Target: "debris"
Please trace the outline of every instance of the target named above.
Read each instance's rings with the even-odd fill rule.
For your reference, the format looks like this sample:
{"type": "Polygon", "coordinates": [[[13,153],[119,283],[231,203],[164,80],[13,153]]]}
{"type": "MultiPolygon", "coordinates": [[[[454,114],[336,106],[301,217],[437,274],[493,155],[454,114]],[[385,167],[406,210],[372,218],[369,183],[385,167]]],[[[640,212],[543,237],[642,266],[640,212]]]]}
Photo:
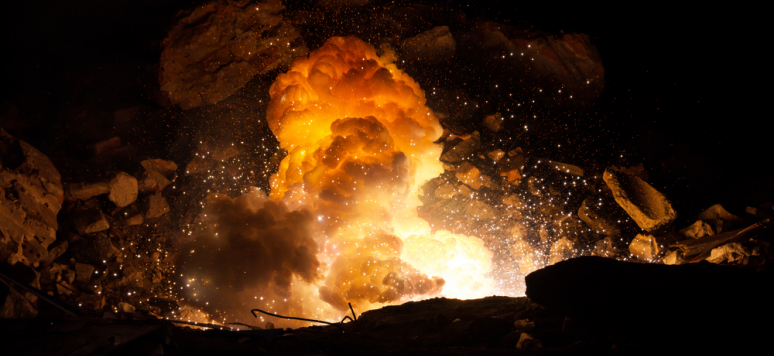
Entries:
{"type": "Polygon", "coordinates": [[[74,227],[80,235],[85,235],[107,230],[110,226],[110,225],[102,211],[97,208],[86,208],[73,214],[72,221],[74,227]]]}
{"type": "Polygon", "coordinates": [[[487,220],[492,219],[496,217],[495,210],[492,206],[478,200],[471,200],[465,207],[465,213],[469,224],[473,224],[478,221],[483,220],[487,220]]]}
{"type": "Polygon", "coordinates": [[[650,235],[638,234],[631,242],[629,246],[629,250],[632,255],[636,256],[639,260],[652,261],[657,257],[661,250],[654,236],[650,235]]]}
{"type": "Polygon", "coordinates": [[[593,197],[589,197],[584,199],[581,206],[578,211],[578,216],[587,226],[595,231],[595,232],[609,236],[617,236],[620,232],[618,226],[614,221],[605,214],[604,209],[609,208],[598,201],[595,201],[593,197]]]}
{"type": "Polygon", "coordinates": [[[119,172],[110,182],[110,192],[108,198],[119,207],[125,207],[132,203],[137,199],[138,191],[138,183],[136,178],[124,172],[119,172]]]}
{"type": "Polygon", "coordinates": [[[742,219],[730,213],[720,204],[715,204],[698,215],[697,219],[702,220],[706,220],[723,219],[721,220],[737,223],[742,222],[742,219]]]}
{"type": "Polygon", "coordinates": [[[172,161],[160,159],[156,158],[157,159],[150,159],[144,160],[140,162],[143,168],[147,171],[155,171],[160,173],[166,176],[177,171],[178,167],[176,163],[172,161]]]}
{"type": "Polygon", "coordinates": [[[702,238],[700,237],[715,235],[710,225],[701,220],[697,220],[695,223],[679,231],[680,234],[687,237],[695,239],[702,238]]]}
{"type": "Polygon", "coordinates": [[[143,177],[139,184],[139,191],[145,193],[162,190],[171,183],[165,176],[158,172],[154,170],[147,170],[143,173],[143,177]]]}
{"type": "Polygon", "coordinates": [[[572,242],[565,236],[560,239],[553,244],[550,251],[549,258],[549,264],[553,264],[569,258],[574,254],[574,246],[572,242]]]}
{"type": "Polygon", "coordinates": [[[505,156],[505,152],[503,150],[499,149],[496,150],[492,151],[491,151],[487,153],[487,157],[488,157],[494,161],[497,162],[505,156]]]}
{"type": "Polygon", "coordinates": [[[440,159],[442,162],[453,163],[458,162],[473,156],[480,146],[480,136],[477,130],[471,134],[470,137],[460,142],[443,154],[440,159]]]}
{"type": "Polygon", "coordinates": [[[680,250],[685,258],[694,257],[690,259],[690,262],[699,262],[710,256],[712,250],[721,245],[732,242],[742,241],[758,233],[763,229],[773,224],[772,219],[766,219],[745,228],[721,233],[711,236],[706,236],[702,238],[682,241],[669,246],[680,250]]]}
{"type": "Polygon", "coordinates": [[[434,193],[435,197],[441,199],[450,199],[458,194],[458,189],[453,184],[449,183],[445,183],[436,188],[434,193]]]}
{"type": "Polygon", "coordinates": [[[535,339],[527,333],[522,333],[516,346],[517,349],[524,350],[538,350],[542,348],[542,344],[539,340],[535,339]]]}
{"type": "Polygon", "coordinates": [[[731,263],[738,261],[750,256],[750,252],[746,249],[738,242],[734,242],[723,245],[716,248],[712,249],[710,256],[707,259],[709,262],[717,264],[726,262],[731,263]]]}
{"type": "Polygon", "coordinates": [[[676,218],[676,213],[669,202],[666,197],[640,178],[614,169],[606,169],[603,176],[604,181],[611,190],[616,201],[643,230],[647,231],[651,231],[669,224],[676,218]]]}
{"type": "Polygon", "coordinates": [[[81,200],[87,200],[95,196],[109,193],[110,191],[109,182],[99,182],[97,183],[76,183],[67,185],[66,187],[68,195],[74,198],[81,200]]]}
{"type": "Polygon", "coordinates": [[[298,30],[279,13],[285,8],[280,0],[234,2],[223,0],[216,0],[193,8],[175,24],[161,43],[162,51],[160,62],[160,88],[172,103],[187,109],[220,102],[241,88],[256,75],[265,73],[284,64],[289,64],[295,57],[307,55],[308,50],[298,30]]]}
{"type": "Polygon", "coordinates": [[[119,302],[118,307],[118,311],[124,313],[132,313],[135,311],[135,307],[132,305],[128,303],[124,302],[119,302]]]}
{"type": "Polygon", "coordinates": [[[469,162],[466,161],[461,163],[455,173],[455,177],[460,181],[475,190],[479,190],[482,184],[480,171],[474,166],[469,162]]]}
{"type": "Polygon", "coordinates": [[[141,225],[142,224],[144,219],[143,218],[142,214],[138,214],[131,217],[126,220],[126,224],[129,226],[141,225]]]}
{"type": "Polygon", "coordinates": [[[148,200],[149,202],[149,207],[146,213],[145,218],[156,218],[162,216],[171,210],[165,198],[158,192],[156,194],[149,196],[148,200]]]}
{"type": "Polygon", "coordinates": [[[547,164],[551,167],[555,169],[560,172],[574,175],[584,177],[584,170],[579,167],[574,165],[553,161],[547,159],[547,164]]]}
{"type": "Polygon", "coordinates": [[[613,238],[609,236],[600,240],[595,243],[595,247],[594,254],[598,256],[610,258],[615,257],[618,253],[618,252],[613,243],[613,238]]]}
{"type": "Polygon", "coordinates": [[[79,262],[75,264],[76,280],[82,283],[87,283],[90,281],[93,274],[95,270],[95,267],[89,264],[81,263],[79,262]]]}
{"type": "Polygon", "coordinates": [[[488,115],[484,118],[483,122],[484,126],[493,132],[497,132],[501,130],[503,121],[503,118],[500,112],[498,112],[493,115],[488,115]]]}
{"type": "Polygon", "coordinates": [[[662,263],[666,265],[677,265],[682,264],[686,262],[680,255],[680,254],[677,249],[669,253],[662,259],[662,263]]]}
{"type": "Polygon", "coordinates": [[[401,43],[401,47],[407,58],[416,59],[431,64],[436,64],[448,60],[454,55],[456,48],[456,42],[448,26],[439,26],[427,31],[423,32],[414,37],[408,38],[401,43]]]}

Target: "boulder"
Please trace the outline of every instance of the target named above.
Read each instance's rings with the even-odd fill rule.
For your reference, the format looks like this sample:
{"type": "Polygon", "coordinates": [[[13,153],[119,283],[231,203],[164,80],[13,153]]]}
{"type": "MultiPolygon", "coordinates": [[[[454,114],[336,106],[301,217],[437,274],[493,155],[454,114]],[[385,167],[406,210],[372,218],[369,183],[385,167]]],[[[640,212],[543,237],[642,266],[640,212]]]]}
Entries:
{"type": "Polygon", "coordinates": [[[61,176],[51,161],[39,151],[25,142],[16,139],[0,128],[0,185],[4,192],[0,197],[0,228],[3,232],[0,237],[0,260],[13,264],[19,262],[32,266],[46,259],[47,247],[56,240],[57,216],[64,198],[64,192],[61,182],[61,176]]]}
{"type": "Polygon", "coordinates": [[[603,175],[603,179],[611,191],[615,200],[644,231],[651,231],[667,225],[676,219],[676,213],[669,202],[666,197],[640,178],[615,169],[606,169],[603,175]]]}
{"type": "Polygon", "coordinates": [[[138,183],[136,178],[124,172],[120,172],[110,181],[109,186],[110,190],[108,198],[119,207],[125,207],[131,204],[137,199],[138,191],[138,183]]]}
{"type": "Polygon", "coordinates": [[[162,216],[171,210],[166,200],[160,193],[157,193],[148,197],[148,209],[145,215],[145,218],[156,218],[162,216]]]}
{"type": "Polygon", "coordinates": [[[298,30],[279,13],[285,8],[280,0],[244,1],[215,0],[192,8],[175,24],[161,43],[162,51],[160,62],[160,88],[172,103],[187,109],[220,102],[241,88],[256,75],[266,73],[282,65],[287,65],[296,57],[306,55],[308,50],[298,30]]]}
{"type": "Polygon", "coordinates": [[[414,37],[409,38],[403,41],[400,46],[406,58],[418,60],[425,63],[434,64],[449,60],[454,55],[456,48],[456,42],[448,26],[439,26],[427,31],[423,32],[414,37]]]}
{"type": "Polygon", "coordinates": [[[657,257],[661,250],[661,249],[655,237],[651,235],[639,234],[631,241],[629,248],[629,252],[640,260],[649,261],[653,261],[657,257]]]}

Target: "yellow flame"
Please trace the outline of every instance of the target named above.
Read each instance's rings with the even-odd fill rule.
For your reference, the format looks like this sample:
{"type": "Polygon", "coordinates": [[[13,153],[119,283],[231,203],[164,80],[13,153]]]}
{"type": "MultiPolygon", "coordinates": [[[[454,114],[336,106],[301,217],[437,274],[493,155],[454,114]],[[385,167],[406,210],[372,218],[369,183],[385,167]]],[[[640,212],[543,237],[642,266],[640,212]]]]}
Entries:
{"type": "Polygon", "coordinates": [[[354,37],[333,37],[306,58],[297,59],[288,72],[280,75],[270,89],[271,100],[267,115],[269,126],[288,154],[271,180],[271,198],[294,208],[305,208],[315,212],[320,226],[318,241],[323,248],[318,258],[328,266],[323,284],[318,289],[320,298],[342,311],[350,301],[362,310],[384,304],[439,295],[463,298],[481,297],[492,293],[494,283],[486,276],[492,269],[492,254],[479,238],[456,235],[443,230],[432,234],[428,223],[416,216],[419,186],[443,172],[439,157],[443,147],[434,143],[441,135],[442,128],[434,114],[426,105],[424,93],[415,81],[391,62],[395,55],[389,53],[379,57],[372,46],[354,37]]]}

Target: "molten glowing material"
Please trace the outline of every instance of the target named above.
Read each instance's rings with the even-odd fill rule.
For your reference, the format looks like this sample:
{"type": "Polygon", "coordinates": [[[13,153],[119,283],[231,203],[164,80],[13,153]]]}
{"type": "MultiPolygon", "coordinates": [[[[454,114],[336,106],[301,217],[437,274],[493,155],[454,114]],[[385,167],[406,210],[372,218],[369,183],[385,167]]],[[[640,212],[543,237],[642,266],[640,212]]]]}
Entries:
{"type": "Polygon", "coordinates": [[[298,59],[287,73],[280,75],[270,89],[271,99],[267,117],[271,129],[288,154],[271,180],[271,199],[284,202],[291,210],[302,209],[311,211],[316,218],[315,239],[320,247],[318,258],[323,265],[324,280],[319,283],[319,298],[340,310],[345,310],[348,301],[362,310],[384,303],[391,303],[437,295],[461,298],[482,297],[491,293],[494,283],[487,275],[492,269],[492,254],[479,238],[456,235],[441,230],[432,235],[429,224],[416,216],[419,186],[443,172],[439,157],[443,147],[435,143],[443,129],[427,105],[424,93],[412,78],[392,64],[389,53],[380,57],[372,46],[354,37],[333,37],[307,58],[298,59]]]}

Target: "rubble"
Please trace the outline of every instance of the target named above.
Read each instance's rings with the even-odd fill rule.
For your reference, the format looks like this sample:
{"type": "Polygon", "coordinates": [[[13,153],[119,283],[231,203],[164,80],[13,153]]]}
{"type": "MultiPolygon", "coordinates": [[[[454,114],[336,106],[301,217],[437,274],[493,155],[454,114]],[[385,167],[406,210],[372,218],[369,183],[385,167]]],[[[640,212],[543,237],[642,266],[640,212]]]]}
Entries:
{"type": "Polygon", "coordinates": [[[111,180],[109,186],[110,191],[108,198],[119,207],[125,207],[136,201],[138,194],[138,183],[136,178],[124,172],[118,172],[111,180]]]}
{"type": "Polygon", "coordinates": [[[139,184],[139,191],[143,193],[147,193],[151,192],[160,191],[164,189],[168,185],[172,182],[159,172],[154,170],[146,170],[139,184]]]}
{"type": "Polygon", "coordinates": [[[500,112],[494,113],[496,114],[486,116],[483,121],[484,126],[493,132],[497,132],[501,130],[504,118],[502,116],[500,112]]]}
{"type": "Polygon", "coordinates": [[[504,151],[500,149],[496,149],[487,153],[487,157],[488,157],[494,161],[497,162],[505,156],[505,152],[504,151]]]}
{"type": "Polygon", "coordinates": [[[165,198],[161,194],[157,193],[148,197],[148,209],[145,215],[145,218],[156,218],[162,216],[171,210],[165,198]]]}
{"type": "Polygon", "coordinates": [[[629,248],[629,252],[640,260],[649,261],[653,261],[661,251],[661,249],[655,237],[651,235],[639,234],[631,241],[629,248]]]}
{"type": "Polygon", "coordinates": [[[578,216],[585,224],[596,232],[608,236],[615,236],[620,234],[620,230],[615,222],[610,219],[604,211],[608,206],[603,206],[598,202],[593,201],[591,196],[585,199],[584,199],[580,208],[578,211],[578,216]]]}
{"type": "Polygon", "coordinates": [[[750,256],[750,252],[746,249],[739,242],[734,242],[723,245],[716,248],[712,249],[710,257],[707,258],[707,261],[717,264],[722,263],[731,263],[739,261],[744,259],[750,256]]]}
{"type": "Polygon", "coordinates": [[[476,151],[480,146],[480,134],[476,131],[471,134],[469,138],[463,140],[441,155],[440,160],[444,162],[453,163],[459,162],[472,156],[476,153],[476,151]]]}
{"type": "Polygon", "coordinates": [[[665,196],[638,177],[623,172],[614,168],[610,168],[605,170],[603,177],[605,182],[612,192],[616,201],[643,230],[648,231],[652,231],[669,224],[676,218],[676,213],[665,196]]]}
{"type": "Polygon", "coordinates": [[[556,263],[572,257],[574,254],[574,246],[572,242],[565,236],[560,239],[554,243],[551,247],[549,258],[549,264],[554,264],[556,263]]]}
{"type": "Polygon", "coordinates": [[[107,230],[111,227],[105,216],[99,208],[85,208],[73,214],[72,221],[73,225],[78,233],[81,235],[85,235],[107,230]]]}
{"type": "Polygon", "coordinates": [[[482,184],[482,177],[479,170],[469,162],[465,161],[460,164],[457,168],[455,173],[455,177],[461,182],[474,189],[475,190],[479,190],[482,184]]]}
{"type": "Polygon", "coordinates": [[[166,176],[176,172],[178,168],[178,165],[172,161],[155,158],[156,159],[147,159],[140,162],[143,168],[147,171],[154,171],[166,176]]]}
{"type": "Polygon", "coordinates": [[[679,233],[684,236],[695,239],[702,238],[700,237],[715,235],[710,225],[698,219],[695,223],[685,228],[680,230],[679,233]]]}
{"type": "Polygon", "coordinates": [[[742,219],[730,213],[720,204],[716,204],[701,212],[696,218],[710,223],[716,234],[730,230],[734,226],[742,222],[742,219]]]}
{"type": "Polygon", "coordinates": [[[95,267],[91,265],[83,263],[76,263],[75,268],[76,277],[76,281],[83,283],[87,283],[90,281],[95,270],[95,267]]]}
{"type": "Polygon", "coordinates": [[[25,142],[16,139],[0,128],[0,185],[6,193],[0,195],[0,228],[3,232],[0,237],[0,260],[13,264],[19,262],[32,266],[46,259],[48,246],[56,240],[57,218],[64,196],[60,174],[49,159],[39,151],[25,142]]]}
{"type": "Polygon", "coordinates": [[[454,55],[456,48],[456,42],[448,26],[439,26],[427,31],[423,32],[413,37],[407,39],[401,42],[401,49],[407,58],[414,59],[431,64],[436,64],[449,59],[454,55]]]}
{"type": "Polygon", "coordinates": [[[253,77],[289,63],[296,57],[306,55],[308,50],[298,30],[279,13],[285,8],[279,0],[233,2],[225,0],[215,0],[192,9],[176,23],[163,41],[160,62],[160,87],[172,103],[187,109],[220,102],[241,88],[253,77]]]}

